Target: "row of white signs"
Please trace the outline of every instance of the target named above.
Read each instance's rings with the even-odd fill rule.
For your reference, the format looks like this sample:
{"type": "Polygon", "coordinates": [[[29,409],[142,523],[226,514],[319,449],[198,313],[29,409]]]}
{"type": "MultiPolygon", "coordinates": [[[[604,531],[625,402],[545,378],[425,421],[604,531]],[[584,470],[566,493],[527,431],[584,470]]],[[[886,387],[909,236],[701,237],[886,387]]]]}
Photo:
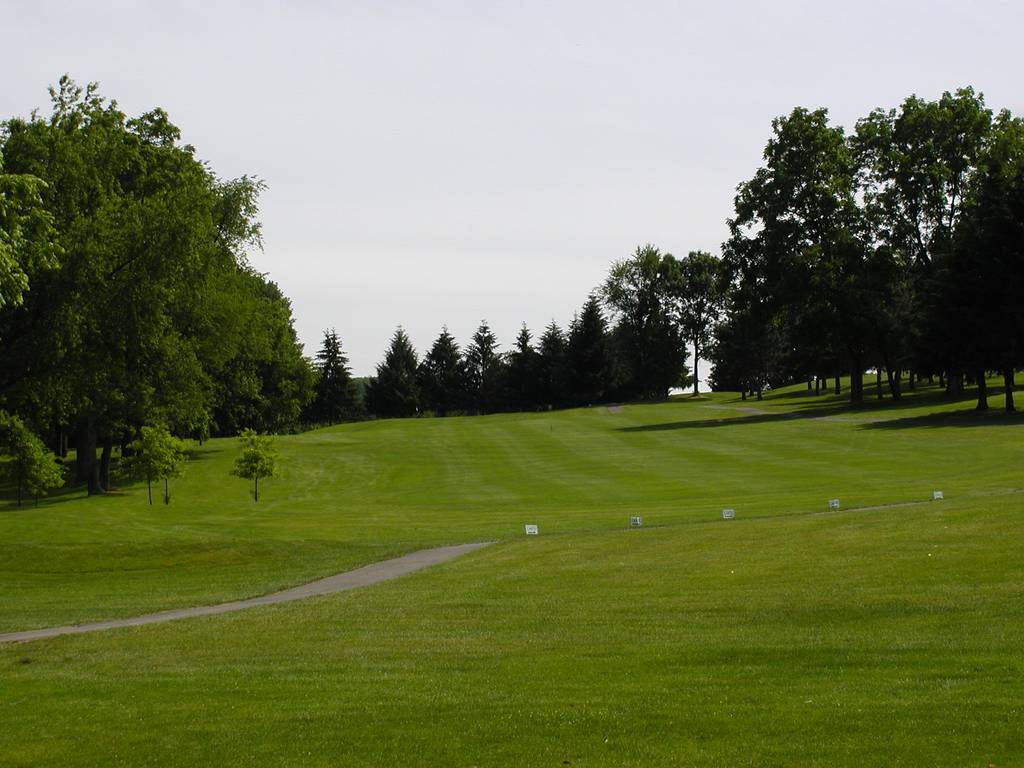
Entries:
{"type": "MultiPolygon", "coordinates": [[[[525,524],[525,531],[526,535],[539,535],[539,527],[534,524],[525,524]]],[[[727,508],[721,511],[722,518],[726,520],[735,518],[735,509],[727,508]]],[[[643,518],[639,516],[632,516],[629,520],[630,527],[641,527],[643,523],[643,518]]],[[[840,508],[840,503],[839,499],[830,499],[827,507],[831,510],[836,510],[840,508]]],[[[944,497],[942,491],[933,491],[933,500],[942,500],[944,497]]]]}

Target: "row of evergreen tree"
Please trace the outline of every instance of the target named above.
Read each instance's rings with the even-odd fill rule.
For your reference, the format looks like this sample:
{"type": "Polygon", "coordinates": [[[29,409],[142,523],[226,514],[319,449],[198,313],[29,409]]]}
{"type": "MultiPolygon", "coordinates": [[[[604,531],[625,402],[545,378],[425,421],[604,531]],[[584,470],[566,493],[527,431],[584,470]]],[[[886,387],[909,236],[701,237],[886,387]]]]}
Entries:
{"type": "MultiPolygon", "coordinates": [[[[565,330],[552,320],[537,340],[524,323],[511,350],[502,353],[496,336],[486,321],[481,324],[463,350],[447,328],[443,328],[422,359],[402,327],[395,330],[383,360],[359,397],[336,331],[327,331],[315,361],[317,373],[314,398],[306,412],[311,423],[333,423],[369,416],[383,417],[436,416],[547,409],[608,402],[634,395],[636,384],[629,379],[627,357],[619,347],[621,336],[610,326],[598,298],[592,294],[565,330]]],[[[678,354],[673,384],[685,383],[686,371],[678,354]]]]}

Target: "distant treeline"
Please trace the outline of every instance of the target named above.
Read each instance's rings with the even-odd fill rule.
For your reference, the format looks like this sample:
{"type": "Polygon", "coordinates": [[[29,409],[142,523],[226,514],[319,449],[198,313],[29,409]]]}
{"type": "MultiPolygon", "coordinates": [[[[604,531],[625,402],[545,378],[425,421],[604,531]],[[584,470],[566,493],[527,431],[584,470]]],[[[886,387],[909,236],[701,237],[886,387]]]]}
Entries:
{"type": "Polygon", "coordinates": [[[686,367],[687,344],[693,345],[696,360],[710,338],[711,323],[720,310],[722,281],[720,262],[709,254],[695,251],[680,260],[649,245],[613,265],[603,285],[588,297],[565,330],[551,322],[536,340],[524,323],[510,351],[501,352],[498,340],[484,321],[463,349],[445,327],[421,359],[402,328],[397,329],[383,360],[365,384],[365,398],[357,397],[337,333],[329,330],[316,357],[316,394],[306,416],[313,422],[330,423],[366,416],[399,417],[539,410],[628,400],[665,398],[671,388],[697,382],[686,367]]]}

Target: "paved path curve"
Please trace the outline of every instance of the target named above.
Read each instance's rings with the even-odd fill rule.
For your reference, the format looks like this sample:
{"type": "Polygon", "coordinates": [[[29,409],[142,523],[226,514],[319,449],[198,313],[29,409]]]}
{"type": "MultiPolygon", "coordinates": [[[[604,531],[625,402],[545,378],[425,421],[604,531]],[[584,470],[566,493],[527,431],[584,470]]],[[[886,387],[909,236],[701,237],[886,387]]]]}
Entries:
{"type": "Polygon", "coordinates": [[[286,590],[257,597],[208,606],[169,610],[129,618],[0,634],[0,643],[19,642],[118,628],[143,625],[179,619],[219,614],[349,590],[392,579],[429,566],[447,561],[493,543],[485,542],[441,547],[417,551],[404,556],[371,564],[355,570],[342,573],[286,590]]]}

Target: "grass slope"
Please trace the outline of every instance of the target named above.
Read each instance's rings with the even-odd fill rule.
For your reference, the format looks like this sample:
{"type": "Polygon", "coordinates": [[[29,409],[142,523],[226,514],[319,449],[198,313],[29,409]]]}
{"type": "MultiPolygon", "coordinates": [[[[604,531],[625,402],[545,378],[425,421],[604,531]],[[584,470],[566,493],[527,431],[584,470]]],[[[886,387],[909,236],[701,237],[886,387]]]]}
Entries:
{"type": "Polygon", "coordinates": [[[495,538],[503,542],[444,566],[361,591],[231,615],[0,648],[0,765],[822,765],[1013,765],[1023,761],[1024,602],[1020,476],[1023,434],[1013,419],[975,416],[926,395],[897,409],[848,411],[793,390],[759,403],[726,398],[537,415],[376,423],[342,427],[281,440],[287,470],[258,505],[246,500],[244,485],[225,476],[234,446],[214,444],[192,463],[170,506],[148,508],[138,487],[115,499],[60,499],[36,509],[0,511],[2,627],[19,629],[263,591],[351,564],[434,543],[495,538]],[[927,499],[937,487],[948,501],[827,514],[824,500],[837,495],[847,507],[927,499]],[[630,514],[643,514],[650,528],[624,529],[630,514]],[[539,522],[542,536],[522,538],[521,523],[539,522]],[[736,521],[717,519],[724,505],[737,507],[736,521]]]}

